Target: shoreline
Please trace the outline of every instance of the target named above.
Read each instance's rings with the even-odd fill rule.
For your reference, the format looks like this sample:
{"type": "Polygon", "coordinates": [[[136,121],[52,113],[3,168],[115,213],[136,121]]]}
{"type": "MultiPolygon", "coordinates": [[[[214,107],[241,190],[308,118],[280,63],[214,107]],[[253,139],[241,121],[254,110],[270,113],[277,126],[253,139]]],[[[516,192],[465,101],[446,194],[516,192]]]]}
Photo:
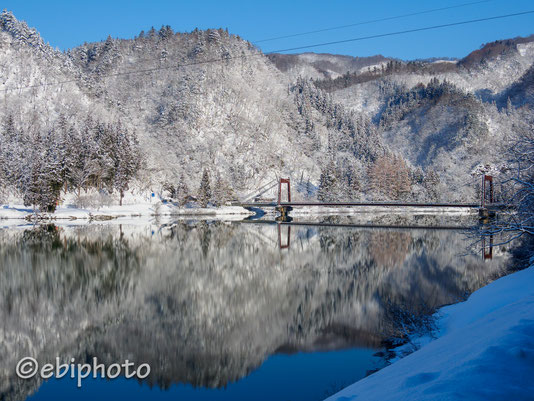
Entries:
{"type": "MultiPolygon", "coordinates": [[[[196,217],[212,217],[253,216],[257,213],[240,206],[226,206],[205,208],[187,207],[177,207],[171,204],[135,204],[119,206],[110,206],[95,208],[58,207],[54,213],[36,213],[33,209],[15,203],[14,205],[0,205],[0,220],[13,219],[35,221],[76,220],[106,221],[119,218],[148,217],[181,217],[185,216],[196,217]]],[[[375,206],[367,207],[312,207],[305,209],[294,208],[291,212],[291,216],[297,217],[304,216],[351,215],[383,214],[400,215],[432,215],[436,216],[443,215],[468,216],[478,214],[475,208],[413,208],[409,209],[375,206]]],[[[277,212],[273,209],[265,209],[264,214],[268,216],[276,216],[277,212]]]]}
{"type": "Polygon", "coordinates": [[[534,383],[530,380],[534,375],[534,342],[531,337],[534,332],[534,263],[527,268],[504,276],[475,291],[466,301],[442,307],[434,315],[438,329],[431,335],[425,335],[411,339],[421,348],[403,357],[399,355],[408,345],[403,345],[393,350],[398,355],[392,364],[328,397],[325,401],[344,401],[357,399],[374,400],[416,400],[439,399],[455,400],[472,399],[506,399],[527,400],[534,394],[534,383]]]}
{"type": "Polygon", "coordinates": [[[194,217],[243,216],[247,216],[254,215],[254,213],[244,208],[237,206],[226,206],[215,208],[178,208],[172,205],[164,204],[131,204],[133,205],[114,206],[104,207],[95,209],[91,208],[60,207],[53,213],[36,213],[32,210],[22,205],[0,205],[0,220],[8,220],[12,219],[31,221],[79,220],[102,221],[113,220],[120,218],[155,217],[171,217],[190,216],[194,217]]]}

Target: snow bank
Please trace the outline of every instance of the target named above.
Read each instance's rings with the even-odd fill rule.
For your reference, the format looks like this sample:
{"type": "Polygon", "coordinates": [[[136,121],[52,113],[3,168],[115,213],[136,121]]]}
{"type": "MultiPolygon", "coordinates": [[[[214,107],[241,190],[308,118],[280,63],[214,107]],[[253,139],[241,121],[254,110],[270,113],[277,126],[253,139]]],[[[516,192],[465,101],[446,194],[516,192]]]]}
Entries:
{"type": "MultiPolygon", "coordinates": [[[[87,219],[104,220],[122,217],[172,216],[229,216],[236,215],[243,216],[255,214],[248,210],[238,206],[226,206],[215,208],[180,208],[170,204],[161,204],[140,203],[120,206],[112,206],[96,208],[89,208],[85,209],[72,207],[58,207],[54,213],[41,214],[42,217],[52,219],[66,219],[70,220],[81,219],[87,219]]],[[[0,219],[22,219],[27,218],[33,214],[33,209],[19,205],[2,205],[0,208],[0,219]]]]}
{"type": "Polygon", "coordinates": [[[295,207],[289,214],[293,216],[302,215],[318,215],[359,214],[380,213],[410,215],[415,214],[422,215],[426,214],[431,215],[440,215],[444,214],[448,215],[452,214],[461,215],[466,215],[477,214],[478,210],[474,208],[464,207],[397,207],[389,206],[385,207],[379,206],[364,206],[336,207],[312,206],[304,208],[295,207]]]}
{"type": "Polygon", "coordinates": [[[529,268],[502,278],[477,291],[465,302],[445,307],[438,312],[438,339],[430,342],[419,350],[330,397],[327,401],[375,400],[534,400],[534,265],[529,268]]]}

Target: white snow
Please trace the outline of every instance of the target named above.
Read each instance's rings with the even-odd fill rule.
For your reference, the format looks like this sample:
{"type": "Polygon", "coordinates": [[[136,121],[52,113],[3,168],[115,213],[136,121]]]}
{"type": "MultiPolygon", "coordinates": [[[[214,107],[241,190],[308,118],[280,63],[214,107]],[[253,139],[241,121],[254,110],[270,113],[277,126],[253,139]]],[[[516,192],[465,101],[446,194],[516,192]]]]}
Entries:
{"type": "MultiPolygon", "coordinates": [[[[239,206],[226,206],[215,208],[177,207],[169,203],[165,204],[161,203],[139,203],[120,206],[107,206],[96,208],[58,207],[54,213],[39,214],[41,218],[56,219],[67,219],[71,220],[80,219],[106,219],[124,217],[172,216],[228,216],[237,215],[241,217],[254,214],[254,213],[239,206]]],[[[33,213],[33,209],[20,205],[0,205],[0,219],[20,219],[29,218],[33,213]]]]}
{"type": "Polygon", "coordinates": [[[370,400],[534,400],[534,264],[531,267],[502,278],[477,291],[465,302],[445,307],[438,312],[438,339],[431,341],[420,341],[428,343],[415,352],[372,375],[348,387],[326,400],[331,401],[370,400]]]}
{"type": "Polygon", "coordinates": [[[463,207],[414,207],[372,206],[361,206],[339,207],[326,207],[312,206],[304,208],[295,207],[290,213],[291,216],[318,215],[364,214],[374,213],[385,214],[414,215],[470,215],[477,214],[478,210],[475,208],[463,207]]]}

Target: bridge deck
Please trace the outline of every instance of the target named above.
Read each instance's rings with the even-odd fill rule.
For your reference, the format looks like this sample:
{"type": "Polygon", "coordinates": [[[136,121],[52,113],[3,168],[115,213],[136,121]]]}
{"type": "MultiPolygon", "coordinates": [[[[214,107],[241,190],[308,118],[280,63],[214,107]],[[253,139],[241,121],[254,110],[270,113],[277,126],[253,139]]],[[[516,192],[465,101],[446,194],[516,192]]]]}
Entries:
{"type": "Polygon", "coordinates": [[[421,229],[426,230],[456,230],[463,231],[472,229],[474,226],[445,226],[403,225],[370,224],[340,223],[310,222],[298,222],[300,221],[283,222],[268,220],[263,220],[255,219],[253,220],[245,220],[233,222],[236,224],[243,224],[241,223],[250,224],[280,225],[295,226],[307,226],[330,227],[352,228],[371,229],[413,230],[417,230],[421,229]]]}
{"type": "Polygon", "coordinates": [[[283,202],[279,204],[275,202],[259,202],[255,203],[245,203],[239,204],[243,207],[267,208],[280,206],[303,207],[368,207],[372,206],[385,207],[408,207],[437,208],[441,207],[446,208],[480,208],[480,204],[466,203],[420,203],[398,202],[283,202]]]}

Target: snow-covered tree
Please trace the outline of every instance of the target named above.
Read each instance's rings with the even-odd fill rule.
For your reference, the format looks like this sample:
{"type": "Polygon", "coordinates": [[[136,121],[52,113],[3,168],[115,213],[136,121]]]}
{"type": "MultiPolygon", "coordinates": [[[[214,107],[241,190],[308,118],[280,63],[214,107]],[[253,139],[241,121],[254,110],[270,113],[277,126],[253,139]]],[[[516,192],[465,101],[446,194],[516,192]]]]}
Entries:
{"type": "Polygon", "coordinates": [[[426,190],[428,198],[433,201],[439,201],[441,196],[440,191],[440,180],[439,176],[435,171],[431,169],[424,175],[423,185],[426,190]]]}
{"type": "Polygon", "coordinates": [[[226,202],[235,198],[235,195],[230,185],[221,176],[221,174],[217,173],[213,189],[213,199],[214,203],[218,206],[223,206],[226,202]]]}
{"type": "Polygon", "coordinates": [[[339,195],[338,191],[338,180],[336,172],[336,167],[334,161],[330,160],[326,166],[322,169],[319,181],[319,187],[317,196],[318,200],[325,202],[330,201],[336,200],[339,195]]]}
{"type": "Polygon", "coordinates": [[[122,201],[126,190],[128,190],[130,181],[137,173],[141,163],[141,161],[136,139],[135,137],[130,135],[127,131],[122,131],[120,125],[115,133],[115,140],[113,156],[112,156],[114,165],[113,186],[119,192],[120,200],[120,205],[122,205],[122,201]]]}
{"type": "Polygon", "coordinates": [[[412,184],[411,177],[411,172],[405,161],[400,156],[388,154],[377,159],[372,165],[369,170],[369,186],[372,192],[382,197],[397,200],[403,198],[410,193],[412,184]]]}
{"type": "Polygon", "coordinates": [[[199,189],[197,198],[199,203],[201,207],[206,207],[212,199],[212,192],[210,182],[209,174],[207,169],[204,169],[199,189]]]}
{"type": "Polygon", "coordinates": [[[362,189],[361,181],[361,177],[358,170],[353,166],[347,171],[346,175],[347,185],[348,199],[353,200],[357,199],[362,189]]]}
{"type": "Polygon", "coordinates": [[[182,173],[178,182],[175,188],[176,190],[176,198],[181,206],[183,206],[187,201],[187,199],[190,195],[190,191],[185,180],[183,173],[182,173]]]}
{"type": "Polygon", "coordinates": [[[62,183],[60,175],[58,155],[50,133],[43,138],[38,134],[32,138],[34,146],[27,164],[23,170],[22,176],[19,182],[19,188],[23,196],[24,204],[28,206],[32,206],[42,212],[53,212],[59,199],[59,196],[62,183]]]}
{"type": "Polygon", "coordinates": [[[491,236],[500,235],[500,241],[508,242],[527,234],[531,241],[534,235],[534,123],[531,116],[526,128],[516,132],[510,145],[507,150],[507,154],[513,166],[507,173],[504,180],[505,191],[502,195],[502,202],[510,208],[499,211],[499,218],[492,221],[481,229],[483,235],[491,236]]]}

